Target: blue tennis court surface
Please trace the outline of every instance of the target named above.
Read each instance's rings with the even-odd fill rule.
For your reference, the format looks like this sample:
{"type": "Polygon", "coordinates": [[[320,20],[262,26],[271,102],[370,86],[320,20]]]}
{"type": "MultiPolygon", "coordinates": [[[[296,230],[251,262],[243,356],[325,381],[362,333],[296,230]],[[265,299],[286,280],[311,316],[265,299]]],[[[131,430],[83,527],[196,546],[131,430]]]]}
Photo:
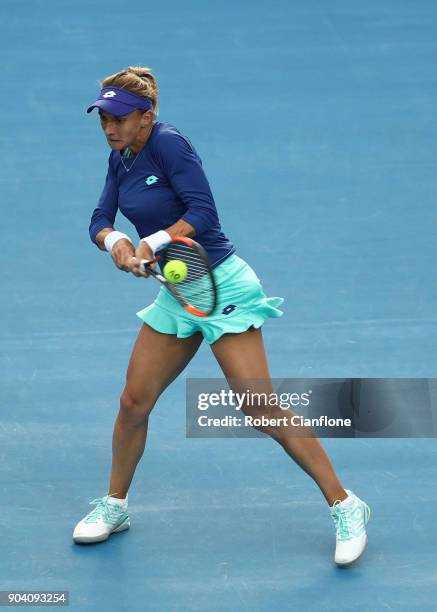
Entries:
{"type": "MultiPolygon", "coordinates": [[[[162,395],[150,418],[147,446],[129,494],[132,528],[95,547],[77,547],[70,541],[74,525],[90,508],[88,502],[105,494],[110,466],[112,430],[130,353],[141,323],[134,313],[155,299],[157,283],[120,272],[88,239],[88,223],[106,176],[108,149],[96,117],[84,113],[98,92],[98,80],[129,65],[150,65],[160,84],[160,121],[170,121],[189,136],[203,160],[225,232],[256,271],[268,295],[285,297],[283,318],[266,322],[263,331],[273,377],[435,377],[437,350],[436,215],[437,103],[437,5],[430,1],[317,1],[189,2],[132,3],[4,0],[0,6],[4,106],[1,114],[2,262],[0,405],[1,590],[69,590],[71,610],[231,611],[310,610],[436,610],[437,529],[435,524],[437,447],[434,439],[330,439],[323,442],[343,484],[368,502],[372,510],[368,549],[356,567],[340,571],[333,563],[335,536],[327,505],[315,484],[285,454],[275,442],[266,439],[204,440],[185,438],[185,377],[218,377],[222,374],[205,342],[182,376],[162,395]]],[[[118,218],[117,229],[133,233],[128,221],[118,218]]]]}

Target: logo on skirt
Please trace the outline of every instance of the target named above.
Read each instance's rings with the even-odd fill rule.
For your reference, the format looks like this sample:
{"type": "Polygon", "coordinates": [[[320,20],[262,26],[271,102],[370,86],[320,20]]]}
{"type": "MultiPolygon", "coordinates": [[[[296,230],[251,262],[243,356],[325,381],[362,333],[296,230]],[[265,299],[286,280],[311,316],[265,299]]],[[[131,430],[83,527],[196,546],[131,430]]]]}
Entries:
{"type": "Polygon", "coordinates": [[[222,314],[223,314],[227,315],[234,311],[236,307],[237,306],[233,304],[229,304],[231,305],[227,305],[224,309],[223,307],[222,314]]]}

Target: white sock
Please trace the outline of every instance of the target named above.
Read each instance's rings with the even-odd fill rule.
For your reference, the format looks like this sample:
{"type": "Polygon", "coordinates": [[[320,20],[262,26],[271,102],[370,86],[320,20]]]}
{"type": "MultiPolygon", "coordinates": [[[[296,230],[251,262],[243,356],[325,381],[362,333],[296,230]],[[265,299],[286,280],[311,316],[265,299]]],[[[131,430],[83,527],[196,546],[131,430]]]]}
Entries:
{"type": "Polygon", "coordinates": [[[127,509],[128,503],[128,494],[125,499],[121,499],[113,497],[109,497],[108,495],[108,503],[116,505],[123,507],[123,509],[127,509]]]}
{"type": "MultiPolygon", "coordinates": [[[[348,493],[348,497],[341,501],[340,504],[341,506],[346,507],[350,507],[354,504],[353,497],[350,493],[348,493]]],[[[333,508],[333,506],[330,507],[333,508]]]]}
{"type": "Polygon", "coordinates": [[[345,499],[341,501],[341,505],[345,507],[349,507],[353,505],[354,501],[353,500],[353,496],[349,493],[348,492],[348,497],[345,499]]]}

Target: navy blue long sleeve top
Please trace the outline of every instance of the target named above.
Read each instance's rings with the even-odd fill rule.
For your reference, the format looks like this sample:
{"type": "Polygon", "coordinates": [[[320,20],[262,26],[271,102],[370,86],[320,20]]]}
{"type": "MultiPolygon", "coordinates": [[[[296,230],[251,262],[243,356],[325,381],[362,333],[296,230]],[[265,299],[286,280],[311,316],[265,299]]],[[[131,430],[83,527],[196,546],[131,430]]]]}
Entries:
{"type": "Polygon", "coordinates": [[[144,237],[159,230],[168,228],[181,218],[194,227],[196,234],[193,238],[203,246],[207,253],[211,266],[214,267],[235,251],[235,247],[222,232],[214,200],[198,154],[188,138],[181,134],[172,124],[156,122],[146,144],[135,157],[130,151],[121,152],[113,150],[109,157],[109,165],[105,185],[91,219],[89,230],[91,240],[96,244],[96,235],[104,228],[113,226],[118,209],[134,225],[140,238],[144,237]]]}

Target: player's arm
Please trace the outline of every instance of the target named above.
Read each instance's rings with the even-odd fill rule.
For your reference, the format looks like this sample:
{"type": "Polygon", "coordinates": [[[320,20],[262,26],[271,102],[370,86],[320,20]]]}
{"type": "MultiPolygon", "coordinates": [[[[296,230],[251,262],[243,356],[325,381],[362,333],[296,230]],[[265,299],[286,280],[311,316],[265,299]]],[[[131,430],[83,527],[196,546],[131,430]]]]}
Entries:
{"type": "Polygon", "coordinates": [[[193,226],[182,219],[180,219],[168,227],[147,237],[149,240],[143,239],[141,240],[134,254],[135,259],[132,263],[132,268],[131,270],[135,276],[149,276],[147,272],[143,272],[140,268],[140,262],[144,259],[153,259],[156,250],[159,243],[155,243],[155,239],[159,241],[161,233],[163,235],[164,243],[168,241],[168,237],[172,238],[175,236],[186,236],[191,239],[197,233],[193,226]]]}
{"type": "Polygon", "coordinates": [[[105,237],[110,233],[114,231],[113,227],[101,229],[95,236],[95,241],[97,245],[100,250],[105,250],[106,252],[106,249],[104,241],[105,237]]]}
{"type": "Polygon", "coordinates": [[[115,174],[111,166],[111,160],[110,158],[105,185],[101,195],[97,206],[93,212],[89,228],[90,238],[97,245],[100,250],[109,251],[116,266],[123,271],[130,272],[132,259],[135,252],[135,248],[131,240],[124,234],[115,230],[114,225],[115,218],[118,210],[118,188],[115,174]]]}
{"type": "Polygon", "coordinates": [[[104,187],[99,198],[97,205],[92,214],[89,226],[89,233],[91,241],[98,246],[99,250],[106,250],[104,241],[106,236],[110,233],[114,231],[114,224],[118,208],[118,189],[116,177],[113,169],[111,165],[112,152],[109,161],[107,174],[104,187]]]}
{"type": "MultiPolygon", "coordinates": [[[[99,249],[104,250],[106,251],[105,240],[106,236],[107,236],[113,232],[116,231],[115,228],[111,227],[112,228],[105,228],[98,232],[96,236],[96,243],[99,248],[99,249]]],[[[128,240],[127,243],[131,244],[128,240]]],[[[120,239],[123,240],[127,240],[125,239],[120,239]]],[[[115,249],[115,244],[114,247],[115,249]]]]}
{"type": "Polygon", "coordinates": [[[167,228],[164,228],[171,238],[175,236],[184,236],[193,238],[196,234],[195,228],[189,223],[181,218],[175,223],[171,226],[167,228]]]}
{"type": "MultiPolygon", "coordinates": [[[[152,240],[151,244],[143,239],[140,243],[134,254],[135,258],[131,270],[135,276],[142,276],[146,277],[149,275],[145,272],[141,271],[140,266],[141,260],[148,260],[153,259],[156,245],[154,245],[152,240]]],[[[161,233],[166,233],[171,238],[178,236],[194,237],[196,233],[195,228],[189,223],[182,219],[180,219],[170,227],[164,229],[164,232],[160,231],[155,234],[156,237],[161,233]]],[[[148,238],[154,238],[152,236],[148,238]]]]}
{"type": "MultiPolygon", "coordinates": [[[[160,161],[161,166],[173,189],[187,209],[180,220],[185,222],[194,229],[195,235],[199,236],[219,223],[214,199],[200,159],[193,147],[181,136],[176,134],[166,134],[161,136],[157,145],[156,154],[160,161]]],[[[194,237],[191,233],[187,237],[194,237]]]]}
{"type": "Polygon", "coordinates": [[[147,276],[147,273],[141,271],[139,264],[141,260],[148,260],[153,259],[154,253],[168,242],[169,237],[180,236],[194,237],[203,233],[218,222],[217,212],[211,191],[199,157],[185,139],[176,135],[169,135],[161,139],[156,154],[160,160],[161,166],[174,190],[188,209],[183,216],[174,224],[142,239],[135,253],[135,261],[132,271],[137,276],[147,276]]]}
{"type": "Polygon", "coordinates": [[[122,237],[125,235],[112,228],[104,228],[98,232],[95,238],[95,242],[100,249],[105,251],[110,250],[111,257],[117,268],[126,272],[132,272],[132,259],[135,254],[135,248],[129,237],[122,237]],[[104,240],[109,236],[109,242],[104,240]]]}

